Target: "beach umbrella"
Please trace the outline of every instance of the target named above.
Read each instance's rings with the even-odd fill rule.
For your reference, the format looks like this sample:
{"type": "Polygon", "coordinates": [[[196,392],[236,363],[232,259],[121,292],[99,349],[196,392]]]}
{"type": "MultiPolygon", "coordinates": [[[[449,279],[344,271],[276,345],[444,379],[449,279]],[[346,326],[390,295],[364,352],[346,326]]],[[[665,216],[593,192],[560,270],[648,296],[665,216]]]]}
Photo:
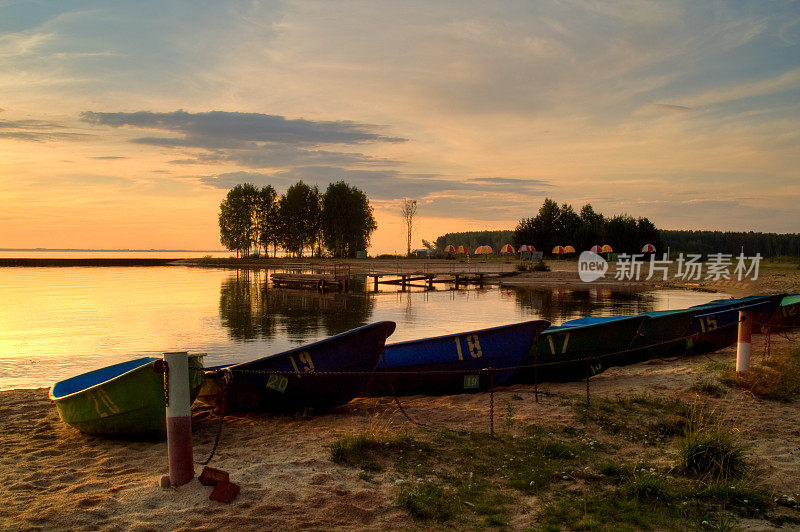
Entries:
{"type": "Polygon", "coordinates": [[[595,245],[590,248],[590,251],[597,254],[601,254],[603,251],[600,245],[595,245]]]}
{"type": "Polygon", "coordinates": [[[552,249],[551,253],[557,255],[565,253],[565,250],[563,246],[557,245],[552,249]]]}
{"type": "Polygon", "coordinates": [[[465,246],[461,245],[459,245],[455,253],[458,254],[468,254],[468,252],[465,246]]]}
{"type": "Polygon", "coordinates": [[[455,253],[456,251],[456,249],[454,245],[448,245],[444,248],[444,252],[447,253],[455,253]]]}
{"type": "Polygon", "coordinates": [[[536,251],[533,245],[521,245],[517,251],[521,253],[524,252],[534,252],[536,251]]]}
{"type": "Polygon", "coordinates": [[[655,253],[656,249],[654,245],[650,244],[647,244],[643,246],[642,251],[644,253],[655,253]]]}
{"type": "Polygon", "coordinates": [[[613,250],[611,246],[607,244],[606,244],[602,246],[602,252],[605,253],[609,253],[613,252],[613,250]]]}
{"type": "Polygon", "coordinates": [[[570,245],[568,245],[564,247],[564,252],[567,253],[575,253],[576,251],[574,247],[570,245]]]}
{"type": "Polygon", "coordinates": [[[491,246],[487,245],[484,245],[480,246],[476,249],[474,254],[477,255],[486,254],[486,255],[494,253],[493,252],[493,250],[491,246]]]}
{"type": "Polygon", "coordinates": [[[511,244],[506,244],[501,248],[500,253],[503,254],[514,254],[515,252],[514,248],[511,244]]]}

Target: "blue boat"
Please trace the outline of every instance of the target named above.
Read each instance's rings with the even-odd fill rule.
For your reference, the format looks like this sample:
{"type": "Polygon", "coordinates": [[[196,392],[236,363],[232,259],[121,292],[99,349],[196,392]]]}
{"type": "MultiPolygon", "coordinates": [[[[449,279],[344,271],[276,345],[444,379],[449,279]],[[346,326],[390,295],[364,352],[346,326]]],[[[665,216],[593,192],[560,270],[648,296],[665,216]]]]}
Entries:
{"type": "Polygon", "coordinates": [[[382,321],[345,332],[314,343],[245,363],[209,368],[199,398],[204,402],[227,411],[289,412],[304,410],[324,411],[350,401],[366,384],[384,349],[386,339],[395,331],[396,323],[389,321],[382,321]]]}
{"type": "Polygon", "coordinates": [[[361,393],[368,396],[425,394],[430,395],[456,394],[486,390],[491,385],[499,385],[506,381],[520,364],[538,335],[550,324],[545,319],[403,342],[387,345],[373,377],[361,393]],[[485,368],[506,368],[492,372],[491,379],[485,368]],[[415,372],[437,372],[425,374],[412,374],[415,372]]]}
{"type": "MultiPolygon", "coordinates": [[[[738,335],[739,311],[749,311],[753,313],[754,323],[760,324],[769,321],[784,298],[784,294],[771,295],[750,296],[742,298],[715,300],[705,304],[690,307],[695,313],[692,332],[694,336],[690,353],[694,354],[711,352],[728,347],[736,343],[738,335]]],[[[761,332],[758,328],[754,328],[753,333],[761,332]]]]}

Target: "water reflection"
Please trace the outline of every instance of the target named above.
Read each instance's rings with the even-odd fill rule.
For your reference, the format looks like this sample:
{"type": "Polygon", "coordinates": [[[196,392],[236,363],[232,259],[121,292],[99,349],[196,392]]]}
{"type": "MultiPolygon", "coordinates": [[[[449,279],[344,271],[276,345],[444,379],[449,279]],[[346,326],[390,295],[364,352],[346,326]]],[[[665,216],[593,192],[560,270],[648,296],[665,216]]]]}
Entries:
{"type": "Polygon", "coordinates": [[[583,289],[538,289],[517,287],[511,290],[519,307],[528,310],[542,318],[555,323],[559,323],[576,317],[629,314],[634,314],[652,311],[657,309],[657,298],[651,292],[628,290],[613,290],[601,288],[583,289]]]}
{"type": "Polygon", "coordinates": [[[227,328],[231,339],[240,341],[255,340],[268,340],[278,336],[284,336],[296,343],[323,335],[333,335],[368,323],[371,319],[375,303],[373,299],[357,291],[353,294],[337,293],[320,293],[309,290],[298,290],[272,287],[268,280],[268,274],[258,271],[238,270],[235,275],[224,280],[221,284],[219,306],[221,324],[227,328]]]}

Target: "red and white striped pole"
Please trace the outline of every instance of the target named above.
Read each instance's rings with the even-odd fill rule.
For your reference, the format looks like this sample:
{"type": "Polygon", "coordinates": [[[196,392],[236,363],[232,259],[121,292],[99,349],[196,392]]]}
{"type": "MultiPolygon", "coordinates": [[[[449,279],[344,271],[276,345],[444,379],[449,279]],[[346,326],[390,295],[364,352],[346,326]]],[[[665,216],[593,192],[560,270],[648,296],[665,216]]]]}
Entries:
{"type": "Polygon", "coordinates": [[[737,352],[736,371],[739,373],[746,372],[749,368],[751,349],[751,340],[753,316],[752,311],[739,311],[739,324],[738,333],[737,352]]]}
{"type": "MultiPolygon", "coordinates": [[[[185,484],[194,478],[194,469],[191,427],[190,392],[188,357],[188,352],[170,352],[163,355],[168,370],[166,375],[168,388],[168,402],[166,409],[167,442],[169,466],[168,485],[177,486],[185,484]]],[[[162,478],[162,485],[166,483],[162,478]]]]}

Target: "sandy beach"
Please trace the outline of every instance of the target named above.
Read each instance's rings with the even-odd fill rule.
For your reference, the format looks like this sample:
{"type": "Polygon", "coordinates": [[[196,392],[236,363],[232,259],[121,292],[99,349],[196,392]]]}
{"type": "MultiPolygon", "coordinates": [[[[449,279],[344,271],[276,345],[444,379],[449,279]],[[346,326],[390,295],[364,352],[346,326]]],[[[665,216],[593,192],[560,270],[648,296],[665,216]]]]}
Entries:
{"type": "MultiPolygon", "coordinates": [[[[123,530],[340,529],[353,530],[424,529],[445,525],[415,519],[395,502],[402,487],[423,480],[424,473],[402,474],[390,467],[369,473],[359,468],[332,462],[331,446],[344,437],[368,432],[408,434],[419,441],[432,441],[448,431],[466,434],[488,434],[490,394],[401,398],[402,407],[420,426],[407,420],[391,398],[359,399],[319,416],[227,415],[218,449],[211,465],[229,472],[232,480],[241,486],[240,496],[230,505],[208,500],[211,489],[195,480],[180,488],[160,489],[158,480],[167,470],[166,443],[110,440],[85,435],[62,423],[44,388],[12,390],[0,393],[0,429],[4,435],[0,463],[2,467],[0,528],[26,530],[123,530]]],[[[675,399],[707,408],[740,435],[760,487],[778,496],[800,500],[800,435],[800,403],[758,399],[745,390],[722,386],[722,393],[711,395],[698,391],[698,383],[713,379],[716,368],[733,365],[735,347],[709,355],[654,361],[609,370],[590,380],[590,397],[596,401],[646,397],[661,401],[675,399]]],[[[586,382],[539,385],[539,402],[535,402],[533,385],[518,385],[498,389],[494,395],[494,425],[498,433],[515,439],[523,427],[567,427],[612,449],[615,460],[643,461],[668,470],[676,455],[675,441],[652,442],[646,435],[621,437],[576,414],[586,397],[586,382]]],[[[724,292],[732,295],[800,291],[800,272],[795,264],[763,264],[758,281],[640,283],[604,282],[594,286],[645,288],[665,287],[724,292]]],[[[587,286],[578,280],[575,261],[551,261],[552,272],[531,272],[501,279],[504,283],[546,288],[587,286]]],[[[211,408],[196,402],[193,409],[193,439],[196,461],[207,458],[219,423],[211,408]]],[[[537,527],[546,496],[516,496],[507,524],[513,529],[537,527]]],[[[772,352],[786,352],[798,346],[798,332],[771,335],[772,352]]],[[[761,334],[754,339],[754,360],[765,353],[766,338],[761,334]]],[[[750,529],[770,529],[774,523],[755,518],[746,520],[750,529]]],[[[565,480],[559,488],[576,489],[582,481],[565,480]]],[[[472,528],[469,522],[449,521],[447,527],[472,528]]]]}
{"type": "MultiPolygon", "coordinates": [[[[326,414],[308,418],[261,415],[230,415],[226,417],[218,450],[211,465],[226,470],[241,487],[241,495],[230,505],[208,500],[211,489],[195,480],[182,487],[162,490],[157,483],[167,468],[165,443],[112,441],[84,435],[61,422],[44,389],[4,391],[0,397],[0,428],[3,440],[0,528],[26,530],[134,530],[329,529],[368,530],[428,528],[432,524],[414,520],[394,503],[401,484],[414,481],[387,470],[366,478],[360,469],[332,463],[329,446],[344,435],[377,430],[407,433],[424,440],[444,430],[489,432],[489,394],[402,398],[402,403],[409,415],[427,426],[422,428],[406,421],[390,398],[359,399],[326,414]]],[[[702,402],[738,431],[759,474],[758,482],[773,493],[796,497],[800,496],[800,429],[795,422],[800,416],[799,402],[783,403],[759,399],[739,389],[728,389],[718,398],[692,390],[711,365],[735,359],[733,347],[712,355],[651,362],[611,369],[589,381],[592,399],[644,396],[702,402]]],[[[495,394],[495,428],[512,434],[517,423],[530,423],[547,427],[572,426],[601,443],[614,446],[618,456],[666,465],[675,455],[675,446],[615,436],[577,418],[575,405],[585,400],[585,382],[540,385],[540,403],[535,402],[531,384],[500,388],[495,394]],[[513,407],[513,425],[501,423],[513,407]]],[[[214,438],[218,421],[209,408],[196,403],[193,413],[195,460],[205,459],[214,438]]],[[[540,498],[522,496],[509,524],[514,530],[536,526],[540,498]]],[[[797,335],[772,336],[773,351],[797,345],[797,335]]],[[[764,336],[754,341],[754,357],[764,352],[764,336]]],[[[756,519],[749,523],[756,529],[769,529],[770,524],[756,519]]]]}

